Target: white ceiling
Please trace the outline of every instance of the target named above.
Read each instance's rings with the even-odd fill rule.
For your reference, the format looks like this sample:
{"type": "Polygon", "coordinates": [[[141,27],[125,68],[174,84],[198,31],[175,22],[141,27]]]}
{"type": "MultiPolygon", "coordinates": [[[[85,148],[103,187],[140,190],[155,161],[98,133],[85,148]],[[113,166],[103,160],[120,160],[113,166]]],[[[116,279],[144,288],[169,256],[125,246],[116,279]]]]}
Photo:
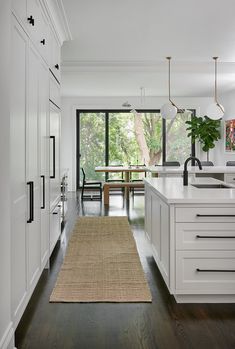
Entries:
{"type": "Polygon", "coordinates": [[[62,95],[70,96],[139,96],[141,86],[145,87],[147,95],[163,96],[167,94],[167,63],[164,56],[172,55],[172,96],[211,96],[213,92],[213,77],[214,69],[212,56],[219,56],[218,74],[219,94],[235,88],[235,0],[104,0],[62,0],[70,29],[73,37],[72,41],[64,43],[62,50],[63,73],[62,78],[62,95]]]}

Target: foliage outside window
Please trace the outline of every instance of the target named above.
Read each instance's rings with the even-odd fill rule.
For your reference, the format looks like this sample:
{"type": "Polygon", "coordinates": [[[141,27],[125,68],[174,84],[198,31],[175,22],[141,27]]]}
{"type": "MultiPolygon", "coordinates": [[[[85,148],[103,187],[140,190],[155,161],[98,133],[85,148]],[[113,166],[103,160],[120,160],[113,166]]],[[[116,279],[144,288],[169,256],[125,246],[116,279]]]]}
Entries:
{"type": "MultiPolygon", "coordinates": [[[[79,139],[80,145],[80,168],[84,167],[88,179],[105,180],[104,173],[95,173],[95,166],[116,165],[121,165],[126,166],[130,164],[135,165],[161,165],[163,161],[163,132],[165,127],[166,145],[166,161],[178,160],[181,164],[191,154],[191,140],[187,136],[186,126],[185,122],[189,120],[190,116],[185,114],[180,114],[173,120],[166,120],[165,125],[159,112],[146,111],[135,114],[128,112],[87,112],[79,112],[79,121],[80,135],[79,139]],[[108,125],[108,129],[106,131],[106,125],[108,125]],[[106,162],[108,157],[108,164],[106,162]]],[[[110,178],[118,178],[119,174],[114,175],[110,174],[110,178]]],[[[141,175],[137,174],[133,177],[141,175]]]]}

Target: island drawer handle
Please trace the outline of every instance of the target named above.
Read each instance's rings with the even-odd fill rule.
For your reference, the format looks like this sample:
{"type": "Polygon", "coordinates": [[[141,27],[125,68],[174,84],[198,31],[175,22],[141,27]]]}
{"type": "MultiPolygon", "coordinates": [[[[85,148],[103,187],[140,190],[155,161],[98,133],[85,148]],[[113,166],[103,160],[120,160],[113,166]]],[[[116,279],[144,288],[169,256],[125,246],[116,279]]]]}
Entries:
{"type": "Polygon", "coordinates": [[[235,236],[220,236],[216,235],[216,236],[211,235],[209,236],[210,235],[206,236],[196,235],[196,238],[235,238],[235,236]]]}
{"type": "Polygon", "coordinates": [[[233,269],[201,269],[197,268],[196,271],[199,272],[235,272],[235,270],[233,269]]]}
{"type": "Polygon", "coordinates": [[[235,217],[235,215],[229,215],[221,214],[215,215],[211,214],[205,215],[207,214],[196,214],[196,217],[235,217]]]}

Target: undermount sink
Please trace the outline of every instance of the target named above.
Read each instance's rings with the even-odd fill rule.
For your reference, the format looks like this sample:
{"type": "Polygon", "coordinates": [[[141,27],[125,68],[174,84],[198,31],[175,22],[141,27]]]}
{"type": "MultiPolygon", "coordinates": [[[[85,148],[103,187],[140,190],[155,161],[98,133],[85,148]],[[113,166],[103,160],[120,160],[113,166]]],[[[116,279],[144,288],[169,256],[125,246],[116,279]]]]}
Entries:
{"type": "Polygon", "coordinates": [[[206,189],[229,189],[234,188],[223,184],[190,184],[193,186],[197,188],[206,189]]]}

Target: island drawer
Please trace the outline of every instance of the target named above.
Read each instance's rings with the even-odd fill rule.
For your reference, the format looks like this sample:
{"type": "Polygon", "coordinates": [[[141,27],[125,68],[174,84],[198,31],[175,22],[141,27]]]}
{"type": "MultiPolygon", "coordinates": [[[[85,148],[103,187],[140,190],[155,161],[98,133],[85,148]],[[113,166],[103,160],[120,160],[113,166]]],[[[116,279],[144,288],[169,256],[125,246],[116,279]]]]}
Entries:
{"type": "Polygon", "coordinates": [[[209,293],[213,294],[226,293],[235,294],[235,251],[176,251],[176,286],[177,292],[193,293],[197,294],[204,293],[204,294],[209,293]]]}
{"type": "Polygon", "coordinates": [[[235,227],[234,223],[176,223],[176,249],[179,250],[235,250],[235,227]]]}
{"type": "Polygon", "coordinates": [[[176,222],[235,222],[235,207],[176,207],[175,212],[175,218],[176,222]]]}

